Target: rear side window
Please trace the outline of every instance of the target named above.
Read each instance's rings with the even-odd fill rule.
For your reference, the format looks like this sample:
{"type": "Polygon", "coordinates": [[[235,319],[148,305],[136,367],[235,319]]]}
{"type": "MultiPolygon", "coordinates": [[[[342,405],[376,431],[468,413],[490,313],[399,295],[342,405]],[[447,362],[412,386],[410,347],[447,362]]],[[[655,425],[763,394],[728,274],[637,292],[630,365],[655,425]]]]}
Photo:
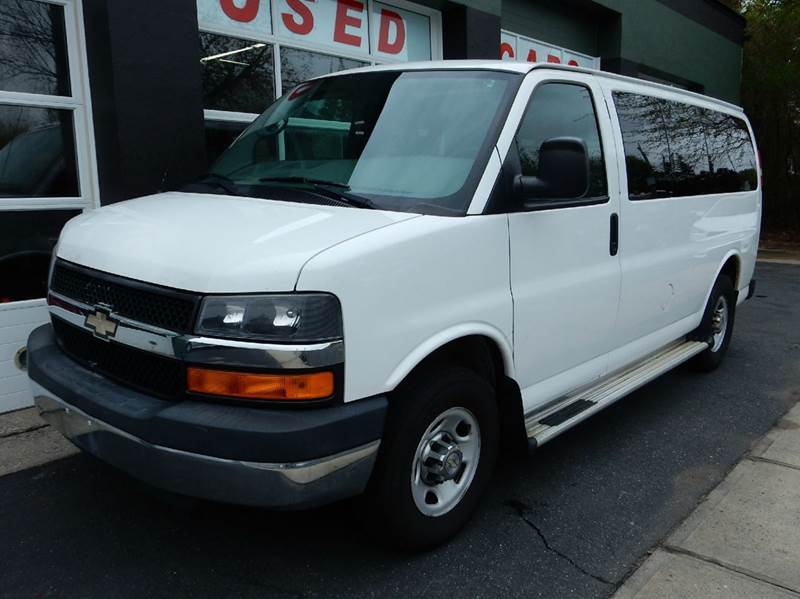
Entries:
{"type": "Polygon", "coordinates": [[[614,100],[620,124],[625,150],[629,196],[631,200],[751,191],[757,188],[756,157],[748,129],[743,120],[730,115],[708,109],[654,97],[624,92],[613,92],[614,100]]]}
{"type": "Polygon", "coordinates": [[[586,199],[598,198],[607,196],[607,182],[601,142],[593,100],[589,89],[579,84],[559,83],[544,83],[535,90],[517,134],[517,147],[520,157],[522,174],[528,176],[538,175],[539,149],[545,141],[560,137],[574,137],[582,139],[586,144],[590,162],[590,183],[586,199]]]}

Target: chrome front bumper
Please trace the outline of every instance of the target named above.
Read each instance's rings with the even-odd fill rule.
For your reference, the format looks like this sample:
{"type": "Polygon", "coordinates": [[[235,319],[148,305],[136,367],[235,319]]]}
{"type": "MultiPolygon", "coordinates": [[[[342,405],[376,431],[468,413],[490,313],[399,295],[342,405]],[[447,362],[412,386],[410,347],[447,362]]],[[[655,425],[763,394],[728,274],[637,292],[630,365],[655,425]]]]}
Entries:
{"type": "Polygon", "coordinates": [[[300,508],[317,506],[361,493],[365,488],[375,461],[380,441],[376,440],[344,452],[308,461],[292,463],[268,463],[233,460],[194,453],[153,444],[90,416],[59,398],[32,380],[31,387],[40,416],[81,449],[145,482],[172,492],[229,503],[276,508],[300,508]]]}

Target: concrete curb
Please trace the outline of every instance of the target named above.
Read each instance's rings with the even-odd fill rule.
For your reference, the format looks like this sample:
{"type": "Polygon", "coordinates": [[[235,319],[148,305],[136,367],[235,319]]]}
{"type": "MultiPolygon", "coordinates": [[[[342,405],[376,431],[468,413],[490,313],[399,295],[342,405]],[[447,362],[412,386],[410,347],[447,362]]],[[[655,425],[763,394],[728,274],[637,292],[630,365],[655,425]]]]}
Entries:
{"type": "Polygon", "coordinates": [[[766,599],[789,597],[800,598],[800,455],[800,404],[797,404],[733,469],[729,474],[641,566],[631,576],[616,593],[615,599],[659,599],[673,597],[705,599],[758,597],[766,599]]]}

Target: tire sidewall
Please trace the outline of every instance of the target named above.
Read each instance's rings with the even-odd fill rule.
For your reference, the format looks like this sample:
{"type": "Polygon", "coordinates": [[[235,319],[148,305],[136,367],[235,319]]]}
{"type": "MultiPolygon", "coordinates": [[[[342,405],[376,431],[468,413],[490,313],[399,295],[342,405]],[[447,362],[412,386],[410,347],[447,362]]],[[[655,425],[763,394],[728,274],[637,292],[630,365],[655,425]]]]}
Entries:
{"type": "Polygon", "coordinates": [[[370,490],[371,502],[380,502],[370,507],[378,510],[383,526],[383,531],[395,545],[410,548],[425,548],[441,543],[461,529],[477,506],[490,478],[497,456],[499,436],[499,420],[493,387],[470,370],[454,368],[435,376],[426,376],[420,383],[402,387],[393,399],[370,490]],[[477,469],[469,487],[459,503],[446,513],[435,517],[426,515],[419,511],[412,496],[411,479],[415,453],[424,433],[437,417],[447,410],[455,407],[465,408],[474,415],[480,428],[481,446],[477,469]]]}
{"type": "Polygon", "coordinates": [[[719,366],[728,350],[731,341],[735,317],[736,305],[736,293],[730,277],[723,275],[717,279],[710,295],[699,331],[698,339],[703,341],[710,342],[709,348],[698,355],[695,364],[703,370],[711,370],[719,366]],[[712,322],[714,310],[720,296],[724,296],[727,303],[728,312],[724,339],[720,347],[714,352],[713,345],[713,333],[712,322]]]}

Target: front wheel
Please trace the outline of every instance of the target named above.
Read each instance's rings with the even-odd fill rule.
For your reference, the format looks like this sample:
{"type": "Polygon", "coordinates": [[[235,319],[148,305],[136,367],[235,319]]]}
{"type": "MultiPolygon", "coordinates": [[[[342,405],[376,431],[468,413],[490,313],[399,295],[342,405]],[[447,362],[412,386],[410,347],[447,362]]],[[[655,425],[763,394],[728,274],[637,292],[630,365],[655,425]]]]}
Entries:
{"type": "Polygon", "coordinates": [[[694,358],[692,364],[696,369],[706,372],[714,370],[721,364],[729,347],[733,330],[736,304],[736,293],[731,279],[725,275],[720,275],[713,288],[701,324],[696,333],[696,339],[708,342],[709,347],[694,358]]]}
{"type": "Polygon", "coordinates": [[[366,498],[372,531],[397,546],[410,549],[421,549],[438,545],[454,535],[464,526],[477,506],[491,475],[498,450],[499,422],[494,387],[469,369],[452,367],[441,371],[431,371],[400,388],[393,399],[379,456],[366,498]]]}

